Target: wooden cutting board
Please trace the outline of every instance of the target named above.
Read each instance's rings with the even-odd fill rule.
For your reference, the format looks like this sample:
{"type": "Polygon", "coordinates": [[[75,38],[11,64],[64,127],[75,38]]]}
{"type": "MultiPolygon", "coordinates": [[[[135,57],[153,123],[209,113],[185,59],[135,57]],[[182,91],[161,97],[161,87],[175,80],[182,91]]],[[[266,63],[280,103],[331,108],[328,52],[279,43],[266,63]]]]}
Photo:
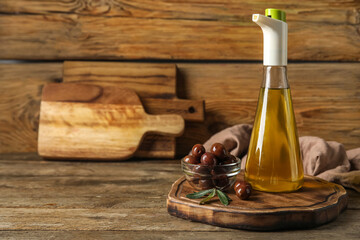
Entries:
{"type": "Polygon", "coordinates": [[[45,86],[42,95],[42,100],[40,108],[40,117],[38,141],[38,149],[39,155],[48,158],[89,159],[113,159],[118,160],[130,158],[134,154],[145,134],[150,132],[172,136],[177,136],[181,135],[184,129],[184,121],[182,117],[176,114],[160,115],[150,115],[145,112],[139,98],[133,90],[114,87],[102,87],[94,85],[67,83],[53,83],[45,86]]]}
{"type": "MultiPolygon", "coordinates": [[[[240,200],[235,194],[233,190],[228,193],[229,196],[233,201],[227,206],[222,205],[218,199],[217,199],[206,205],[199,205],[200,200],[196,199],[189,199],[184,196],[195,191],[193,189],[183,176],[173,184],[167,199],[167,207],[168,211],[171,215],[186,219],[223,227],[252,230],[267,231],[285,229],[308,228],[317,226],[334,220],[347,206],[348,197],[346,191],[342,186],[328,182],[316,177],[310,176],[305,176],[304,186],[298,191],[291,193],[267,193],[258,191],[254,191],[248,200],[240,200]]],[[[243,180],[243,175],[239,174],[238,178],[243,180]]]]}
{"type": "MultiPolygon", "coordinates": [[[[177,69],[175,64],[153,63],[106,62],[86,61],[65,61],[64,64],[63,82],[95,84],[101,86],[120,86],[134,90],[140,97],[146,112],[152,114],[167,114],[169,113],[181,115],[186,121],[196,122],[200,122],[204,121],[204,102],[201,100],[178,99],[176,94],[177,82],[177,69]]],[[[174,158],[176,153],[176,139],[172,137],[153,134],[147,134],[135,154],[136,157],[170,158],[174,158]]]]}

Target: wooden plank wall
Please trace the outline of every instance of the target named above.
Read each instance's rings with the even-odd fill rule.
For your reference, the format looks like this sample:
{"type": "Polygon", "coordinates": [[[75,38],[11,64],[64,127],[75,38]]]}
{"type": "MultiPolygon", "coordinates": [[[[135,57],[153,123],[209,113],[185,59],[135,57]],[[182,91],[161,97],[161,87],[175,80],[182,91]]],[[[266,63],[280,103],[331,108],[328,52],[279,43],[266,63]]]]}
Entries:
{"type": "MultiPolygon", "coordinates": [[[[100,1],[88,0],[1,0],[0,33],[0,50],[2,58],[11,59],[165,59],[229,59],[256,60],[261,59],[262,34],[257,25],[251,22],[251,13],[262,13],[270,5],[261,1],[203,0],[158,0],[154,1],[136,0],[106,0],[100,1]]],[[[347,60],[358,61],[360,48],[359,27],[359,2],[355,0],[322,0],[318,1],[308,0],[298,1],[294,0],[286,1],[277,0],[271,3],[272,8],[286,9],[289,26],[289,60],[347,60]]]]}
{"type": "Polygon", "coordinates": [[[347,149],[360,147],[360,4],[358,0],[282,1],[273,1],[270,6],[262,1],[179,0],[134,1],[112,0],[95,1],[87,0],[0,0],[0,60],[31,60],[24,63],[0,63],[0,153],[25,152],[36,152],[37,129],[41,88],[45,83],[63,81],[63,60],[130,61],[168,63],[177,63],[179,73],[177,87],[178,98],[205,100],[206,119],[204,123],[187,123],[185,135],[177,140],[178,155],[185,154],[193,143],[205,141],[212,134],[228,126],[240,123],[251,123],[254,116],[259,88],[262,76],[262,40],[261,31],[251,20],[251,13],[263,13],[265,8],[272,7],[286,10],[289,27],[289,76],[300,135],[313,135],[344,143],[347,149]]]}

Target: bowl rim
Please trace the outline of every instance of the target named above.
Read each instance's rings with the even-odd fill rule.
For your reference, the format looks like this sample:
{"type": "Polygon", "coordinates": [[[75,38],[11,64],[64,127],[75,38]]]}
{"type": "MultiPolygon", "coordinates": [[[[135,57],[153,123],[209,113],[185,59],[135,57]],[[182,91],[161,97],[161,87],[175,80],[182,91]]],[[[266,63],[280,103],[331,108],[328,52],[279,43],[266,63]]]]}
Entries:
{"type": "MultiPolygon", "coordinates": [[[[241,158],[235,156],[235,157],[237,160],[237,162],[228,164],[220,165],[216,165],[213,167],[217,166],[222,167],[228,167],[235,166],[239,164],[241,164],[242,160],[241,158]]],[[[182,158],[181,159],[181,163],[188,166],[206,166],[208,165],[203,165],[199,163],[200,164],[193,164],[184,162],[184,158],[186,158],[184,157],[182,158]]]]}

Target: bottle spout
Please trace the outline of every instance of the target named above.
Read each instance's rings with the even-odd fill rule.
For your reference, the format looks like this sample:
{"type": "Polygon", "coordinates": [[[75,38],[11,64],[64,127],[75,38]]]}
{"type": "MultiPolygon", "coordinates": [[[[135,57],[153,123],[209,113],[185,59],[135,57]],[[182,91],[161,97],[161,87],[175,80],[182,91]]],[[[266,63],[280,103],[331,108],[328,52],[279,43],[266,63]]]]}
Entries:
{"type": "MultiPolygon", "coordinates": [[[[278,19],[271,17],[266,16],[259,14],[252,14],[252,21],[256,23],[256,24],[260,26],[263,32],[263,61],[265,66],[287,66],[287,24],[285,21],[285,12],[281,11],[282,13],[278,19]]],[[[268,13],[269,8],[265,13],[268,13]]]]}

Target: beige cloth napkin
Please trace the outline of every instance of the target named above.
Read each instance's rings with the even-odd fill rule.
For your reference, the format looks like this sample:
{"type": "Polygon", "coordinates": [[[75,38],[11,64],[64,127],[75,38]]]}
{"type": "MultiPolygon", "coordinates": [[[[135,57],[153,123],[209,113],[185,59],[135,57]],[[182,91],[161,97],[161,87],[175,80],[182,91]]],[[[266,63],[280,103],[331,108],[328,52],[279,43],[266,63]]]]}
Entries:
{"type": "MultiPolygon", "coordinates": [[[[360,193],[360,148],[358,148],[346,151],[342,144],[334,141],[326,141],[321,138],[310,136],[299,137],[300,148],[302,156],[304,170],[304,174],[316,176],[328,181],[334,182],[353,189],[360,193]]],[[[207,141],[204,144],[205,149],[209,150],[212,144],[216,142],[223,143],[226,149],[234,155],[242,158],[242,169],[244,169],[246,161],[246,155],[250,140],[252,125],[240,124],[223,130],[215,134],[207,141]]]]}

